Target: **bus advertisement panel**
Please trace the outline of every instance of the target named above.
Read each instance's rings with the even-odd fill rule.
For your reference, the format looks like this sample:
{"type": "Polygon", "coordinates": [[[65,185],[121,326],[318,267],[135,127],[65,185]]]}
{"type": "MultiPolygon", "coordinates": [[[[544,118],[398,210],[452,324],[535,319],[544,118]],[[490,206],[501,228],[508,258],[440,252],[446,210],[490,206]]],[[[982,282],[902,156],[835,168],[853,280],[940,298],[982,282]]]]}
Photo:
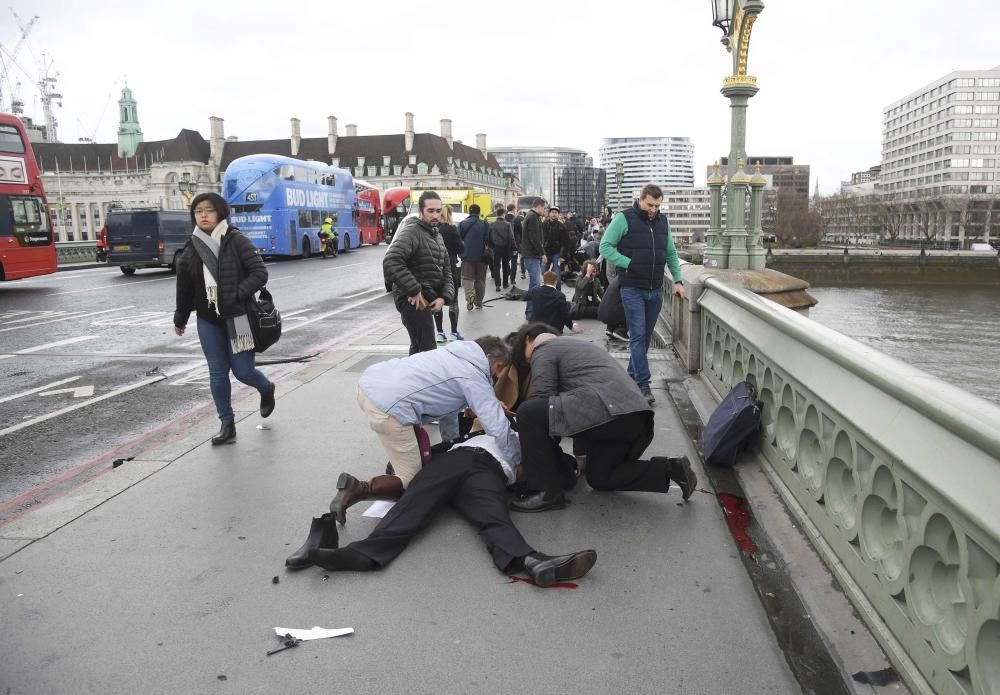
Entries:
{"type": "Polygon", "coordinates": [[[308,257],[320,249],[319,230],[325,219],[331,219],[342,249],[357,247],[360,243],[359,231],[354,221],[356,195],[353,178],[348,171],[313,161],[304,161],[277,155],[252,155],[234,160],[227,168],[223,180],[223,195],[232,207],[230,222],[251,239],[261,255],[308,257]]]}
{"type": "MultiPolygon", "coordinates": [[[[444,204],[452,208],[454,214],[458,214],[458,219],[462,219],[469,214],[469,208],[473,203],[480,206],[480,215],[491,220],[495,218],[492,207],[491,198],[487,193],[470,188],[464,189],[452,189],[440,188],[438,189],[430,189],[436,191],[444,204]]],[[[416,205],[423,190],[413,189],[410,195],[410,201],[412,205],[416,205]]]]}
{"type": "Polygon", "coordinates": [[[382,212],[380,192],[376,187],[364,181],[355,180],[356,200],[356,218],[355,223],[359,230],[360,244],[380,244],[384,236],[384,231],[382,225],[382,212]]]}
{"type": "Polygon", "coordinates": [[[57,269],[54,233],[33,151],[22,122],[16,116],[0,113],[0,281],[11,280],[52,273],[57,269]]]}

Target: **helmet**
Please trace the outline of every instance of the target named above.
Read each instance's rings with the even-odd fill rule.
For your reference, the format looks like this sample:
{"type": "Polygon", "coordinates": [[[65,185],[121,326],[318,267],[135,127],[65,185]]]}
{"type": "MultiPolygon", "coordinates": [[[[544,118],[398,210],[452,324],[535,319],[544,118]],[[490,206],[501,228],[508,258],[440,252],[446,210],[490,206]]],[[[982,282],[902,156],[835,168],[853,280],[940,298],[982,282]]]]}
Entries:
{"type": "Polygon", "coordinates": [[[324,221],[324,223],[328,224],[332,224],[333,221],[332,218],[326,218],[324,221]]]}

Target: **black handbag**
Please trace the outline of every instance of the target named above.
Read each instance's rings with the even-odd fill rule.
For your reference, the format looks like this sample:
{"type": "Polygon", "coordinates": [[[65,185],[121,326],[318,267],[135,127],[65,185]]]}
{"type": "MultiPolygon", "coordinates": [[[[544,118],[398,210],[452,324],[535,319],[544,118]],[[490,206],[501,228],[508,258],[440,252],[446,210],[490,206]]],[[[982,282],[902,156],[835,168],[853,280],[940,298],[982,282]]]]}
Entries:
{"type": "Polygon", "coordinates": [[[262,287],[257,295],[249,298],[246,303],[246,315],[249,320],[254,340],[254,351],[259,354],[265,351],[280,340],[282,329],[282,323],[280,313],[275,306],[272,296],[266,287],[262,287]]]}

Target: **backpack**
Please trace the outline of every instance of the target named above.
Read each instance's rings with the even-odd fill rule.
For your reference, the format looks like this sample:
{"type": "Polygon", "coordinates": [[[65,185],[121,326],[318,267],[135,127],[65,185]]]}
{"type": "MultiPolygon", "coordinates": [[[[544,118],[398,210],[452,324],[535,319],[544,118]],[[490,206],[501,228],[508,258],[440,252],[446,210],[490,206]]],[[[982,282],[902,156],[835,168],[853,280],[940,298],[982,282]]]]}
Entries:
{"type": "Polygon", "coordinates": [[[763,402],[756,399],[756,389],[751,383],[744,381],[735,385],[712,414],[703,431],[703,453],[706,463],[733,466],[740,451],[748,449],[752,444],[760,426],[763,402]]]}

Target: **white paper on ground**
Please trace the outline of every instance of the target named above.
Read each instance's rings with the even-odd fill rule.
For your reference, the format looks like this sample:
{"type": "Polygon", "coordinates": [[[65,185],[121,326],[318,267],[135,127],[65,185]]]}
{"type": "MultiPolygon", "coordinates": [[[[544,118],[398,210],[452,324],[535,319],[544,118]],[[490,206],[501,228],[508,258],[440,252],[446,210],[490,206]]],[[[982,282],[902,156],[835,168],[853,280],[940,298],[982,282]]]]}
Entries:
{"type": "Polygon", "coordinates": [[[394,505],[396,501],[379,500],[372,503],[369,507],[363,514],[364,517],[377,518],[383,518],[394,505]]]}
{"type": "Polygon", "coordinates": [[[346,628],[329,629],[316,626],[310,629],[276,627],[275,631],[278,636],[283,637],[290,634],[292,638],[305,641],[310,640],[337,637],[353,633],[354,629],[350,627],[346,628]]]}

